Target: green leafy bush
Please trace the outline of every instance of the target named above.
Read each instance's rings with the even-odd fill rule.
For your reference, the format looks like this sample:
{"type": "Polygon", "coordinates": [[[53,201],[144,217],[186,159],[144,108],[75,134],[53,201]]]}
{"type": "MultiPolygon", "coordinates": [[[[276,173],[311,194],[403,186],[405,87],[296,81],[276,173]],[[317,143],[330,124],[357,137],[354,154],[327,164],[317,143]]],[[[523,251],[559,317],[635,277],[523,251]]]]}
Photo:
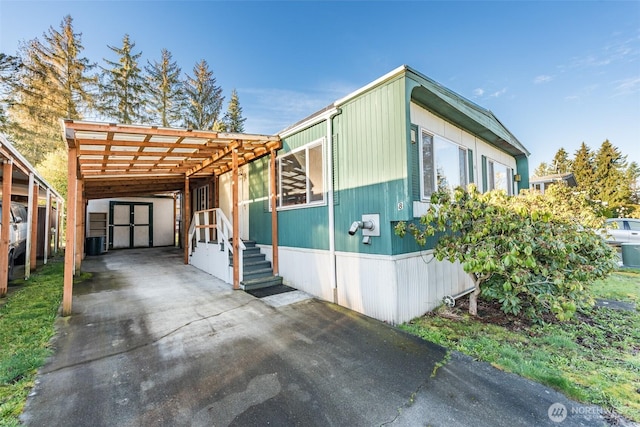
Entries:
{"type": "Polygon", "coordinates": [[[572,317],[578,307],[593,304],[586,287],[593,281],[606,276],[616,267],[615,253],[594,230],[600,226],[603,220],[585,197],[561,185],[552,186],[546,194],[524,191],[518,196],[508,196],[500,189],[481,194],[472,184],[468,190],[459,187],[452,193],[443,191],[432,194],[430,207],[417,224],[400,222],[396,227],[396,234],[403,236],[408,232],[423,246],[427,238],[441,232],[434,250],[435,257],[439,260],[459,261],[474,282],[476,290],[470,294],[469,312],[477,316],[477,296],[499,301],[504,313],[523,314],[536,321],[542,321],[545,315],[551,313],[559,320],[566,320],[572,317]]]}

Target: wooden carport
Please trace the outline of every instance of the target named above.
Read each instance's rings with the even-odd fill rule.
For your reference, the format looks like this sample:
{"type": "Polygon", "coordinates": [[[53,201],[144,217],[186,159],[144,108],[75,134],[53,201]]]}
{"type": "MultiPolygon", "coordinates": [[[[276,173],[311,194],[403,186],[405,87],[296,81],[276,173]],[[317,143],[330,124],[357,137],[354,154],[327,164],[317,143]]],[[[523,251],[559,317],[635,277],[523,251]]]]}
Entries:
{"type": "MultiPolygon", "coordinates": [[[[68,147],[68,206],[64,278],[63,315],[71,315],[73,276],[79,269],[84,249],[84,216],[86,201],[92,199],[131,196],[138,196],[180,191],[184,194],[182,230],[188,230],[191,219],[190,183],[199,179],[208,179],[228,172],[232,173],[232,206],[233,235],[238,237],[238,168],[265,155],[271,155],[271,190],[272,206],[275,206],[275,163],[276,151],[282,147],[278,136],[218,132],[136,125],[128,125],[62,120],[63,135],[68,147]]],[[[276,210],[272,209],[272,228],[275,271],[277,256],[277,225],[276,210]]],[[[233,257],[234,289],[239,289],[239,272],[238,257],[233,257]]],[[[184,263],[188,264],[188,233],[183,232],[184,263]]],[[[239,250],[238,239],[233,238],[233,253],[239,250]]]]}
{"type": "Polygon", "coordinates": [[[28,230],[26,238],[25,271],[25,278],[29,278],[31,271],[35,270],[39,239],[42,244],[44,262],[46,263],[52,246],[54,251],[59,250],[59,225],[62,221],[63,203],[62,196],[58,193],[39,175],[35,169],[3,135],[0,135],[0,161],[2,165],[0,172],[0,179],[2,183],[2,217],[0,223],[8,226],[2,226],[0,234],[0,286],[0,297],[6,296],[8,289],[7,284],[9,270],[8,257],[10,241],[10,206],[12,199],[18,198],[27,205],[28,215],[28,230]],[[43,223],[43,235],[38,235],[39,224],[38,207],[42,201],[45,205],[45,217],[43,223]],[[55,216],[53,213],[55,204],[55,216]]]}

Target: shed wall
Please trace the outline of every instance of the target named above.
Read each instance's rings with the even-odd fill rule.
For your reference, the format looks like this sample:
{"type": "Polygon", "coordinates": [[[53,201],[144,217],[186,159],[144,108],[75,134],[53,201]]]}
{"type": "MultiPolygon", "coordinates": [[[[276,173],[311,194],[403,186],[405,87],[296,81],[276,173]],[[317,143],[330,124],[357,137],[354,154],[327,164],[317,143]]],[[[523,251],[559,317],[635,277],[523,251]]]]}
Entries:
{"type": "Polygon", "coordinates": [[[175,227],[173,214],[174,210],[174,202],[172,198],[142,198],[130,197],[132,198],[102,199],[89,200],[87,207],[87,218],[86,223],[89,224],[89,213],[95,212],[106,213],[107,217],[107,224],[109,221],[109,201],[130,202],[136,202],[153,203],[153,246],[171,246],[175,244],[175,227]]]}

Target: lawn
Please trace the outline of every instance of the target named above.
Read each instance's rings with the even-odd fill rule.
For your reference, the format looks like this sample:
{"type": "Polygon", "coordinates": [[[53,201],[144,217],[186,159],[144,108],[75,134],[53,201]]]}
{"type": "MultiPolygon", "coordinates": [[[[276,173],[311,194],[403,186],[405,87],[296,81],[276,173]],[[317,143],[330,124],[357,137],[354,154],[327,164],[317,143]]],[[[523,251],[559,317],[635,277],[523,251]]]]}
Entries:
{"type": "Polygon", "coordinates": [[[592,291],[595,298],[635,303],[636,311],[625,311],[595,307],[581,312],[570,322],[535,325],[517,318],[504,315],[496,316],[496,309],[489,304],[483,303],[479,306],[480,319],[470,317],[463,308],[443,308],[400,326],[404,330],[441,345],[489,363],[500,369],[520,375],[554,388],[571,398],[584,403],[599,405],[612,412],[613,419],[618,414],[636,422],[640,421],[640,270],[625,270],[614,273],[610,277],[595,284],[592,291]]]}
{"type": "Polygon", "coordinates": [[[63,268],[62,258],[54,258],[46,265],[39,267],[28,281],[16,281],[11,284],[9,296],[3,299],[0,308],[0,367],[0,426],[19,426],[18,417],[22,411],[28,394],[34,385],[38,368],[42,366],[52,351],[48,344],[55,332],[54,325],[62,298],[63,268]]]}

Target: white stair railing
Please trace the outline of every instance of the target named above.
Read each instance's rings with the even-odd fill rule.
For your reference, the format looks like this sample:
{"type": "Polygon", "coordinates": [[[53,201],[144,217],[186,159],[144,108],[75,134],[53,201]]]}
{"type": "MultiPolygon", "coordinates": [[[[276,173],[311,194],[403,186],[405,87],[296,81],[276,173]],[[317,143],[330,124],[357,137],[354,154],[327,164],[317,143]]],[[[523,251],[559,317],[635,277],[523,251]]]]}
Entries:
{"type": "MultiPolygon", "coordinates": [[[[197,245],[198,240],[208,243],[213,240],[217,242],[220,246],[220,250],[226,252],[225,260],[229,258],[229,254],[236,256],[233,252],[233,247],[231,239],[234,238],[233,233],[233,227],[231,223],[220,208],[213,208],[194,212],[191,224],[189,228],[189,254],[193,253],[197,245]],[[209,231],[213,229],[213,234],[209,231]],[[195,237],[198,232],[198,238],[195,237]]],[[[238,236],[239,252],[237,255],[239,263],[239,273],[240,281],[243,281],[243,251],[246,247],[242,240],[238,236]]]]}

